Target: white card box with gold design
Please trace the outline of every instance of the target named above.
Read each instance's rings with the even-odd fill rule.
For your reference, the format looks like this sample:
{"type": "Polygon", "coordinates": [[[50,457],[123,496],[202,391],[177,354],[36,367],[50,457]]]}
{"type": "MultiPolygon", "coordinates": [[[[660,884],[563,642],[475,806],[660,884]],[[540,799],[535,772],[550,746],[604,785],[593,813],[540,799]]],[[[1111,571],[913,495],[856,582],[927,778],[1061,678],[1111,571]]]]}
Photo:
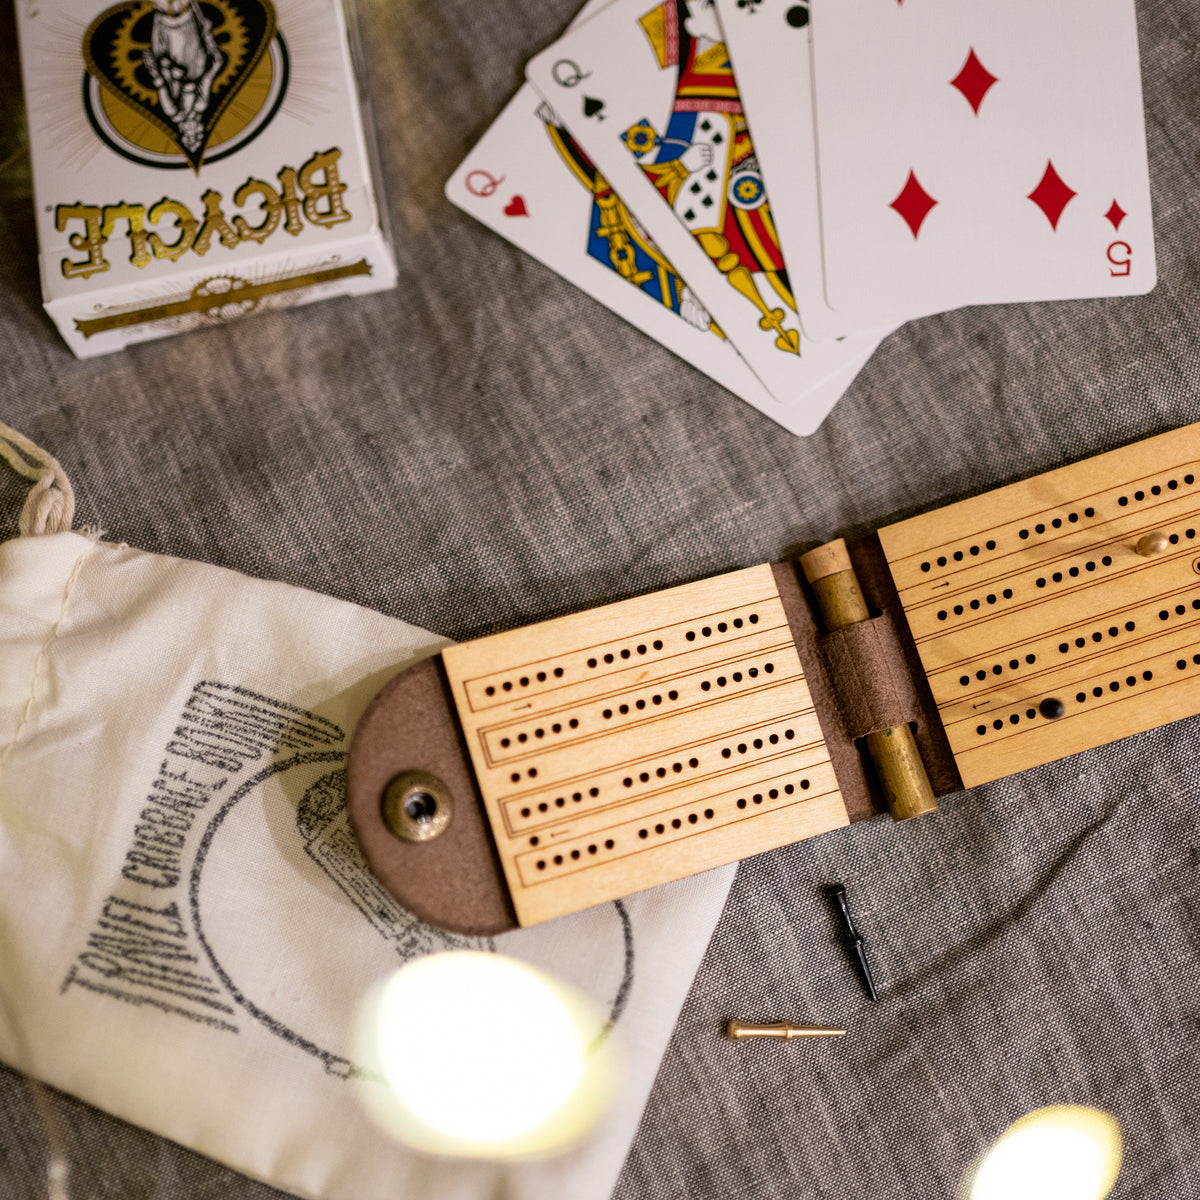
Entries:
{"type": "Polygon", "coordinates": [[[44,307],[80,358],[106,353],[136,342],[220,323],[250,313],[395,286],[396,272],[376,194],[341,0],[17,0],[18,24],[30,137],[44,307]]]}

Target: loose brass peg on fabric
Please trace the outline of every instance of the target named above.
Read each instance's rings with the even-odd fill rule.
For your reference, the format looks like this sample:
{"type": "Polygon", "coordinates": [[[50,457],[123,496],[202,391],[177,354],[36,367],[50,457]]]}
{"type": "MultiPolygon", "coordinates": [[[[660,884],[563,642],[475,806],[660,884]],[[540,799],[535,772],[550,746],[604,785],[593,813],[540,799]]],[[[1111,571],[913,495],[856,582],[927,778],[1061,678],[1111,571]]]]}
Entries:
{"type": "Polygon", "coordinates": [[[845,1036],[846,1029],[829,1027],[793,1025],[785,1022],[770,1024],[752,1024],[731,1020],[726,1023],[724,1031],[727,1037],[734,1040],[742,1040],[760,1037],[787,1040],[806,1037],[833,1036],[845,1036]]]}

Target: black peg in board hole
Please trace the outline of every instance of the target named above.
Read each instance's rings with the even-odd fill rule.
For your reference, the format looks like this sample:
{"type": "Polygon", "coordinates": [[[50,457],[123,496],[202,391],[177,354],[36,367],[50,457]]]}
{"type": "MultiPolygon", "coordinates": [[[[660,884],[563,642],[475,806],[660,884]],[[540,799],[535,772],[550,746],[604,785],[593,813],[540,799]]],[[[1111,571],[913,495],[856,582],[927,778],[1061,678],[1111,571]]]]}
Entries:
{"type": "Polygon", "coordinates": [[[1063,703],[1060,699],[1052,697],[1047,697],[1040,702],[1039,711],[1044,718],[1051,719],[1056,719],[1062,717],[1065,712],[1065,707],[1063,703]]]}

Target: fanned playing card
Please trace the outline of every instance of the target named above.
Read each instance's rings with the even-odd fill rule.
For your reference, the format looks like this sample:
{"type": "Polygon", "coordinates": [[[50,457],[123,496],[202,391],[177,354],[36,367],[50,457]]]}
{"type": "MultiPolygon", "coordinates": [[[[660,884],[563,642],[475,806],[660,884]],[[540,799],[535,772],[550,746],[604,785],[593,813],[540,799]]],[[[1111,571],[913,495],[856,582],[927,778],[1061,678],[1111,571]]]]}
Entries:
{"type": "Polygon", "coordinates": [[[873,344],[797,403],[777,402],[743,361],[712,318],[535,89],[527,85],[521,89],[446,184],[446,195],[453,203],[567,279],[769,417],[794,432],[805,433],[833,407],[873,349],[873,344]]]}
{"type": "Polygon", "coordinates": [[[861,315],[928,312],[976,303],[1137,294],[1155,285],[1155,262],[1133,0],[858,0],[813,5],[813,48],[826,297],[837,310],[861,315]]]}
{"type": "MultiPolygon", "coordinates": [[[[715,0],[759,161],[770,188],[771,209],[784,251],[803,334],[816,341],[861,332],[880,323],[878,318],[838,312],[828,305],[824,284],[812,84],[810,3],[806,0],[715,0]]],[[[898,325],[911,313],[896,314],[887,324],[898,325]]]]}
{"type": "MultiPolygon", "coordinates": [[[[863,357],[879,335],[862,334],[836,342],[802,342],[791,283],[712,0],[672,0],[655,6],[647,0],[618,0],[530,62],[527,77],[558,113],[585,155],[622,199],[774,397],[795,404],[821,383],[863,357]]],[[[815,428],[824,414],[814,405],[808,430],[815,428]]]]}

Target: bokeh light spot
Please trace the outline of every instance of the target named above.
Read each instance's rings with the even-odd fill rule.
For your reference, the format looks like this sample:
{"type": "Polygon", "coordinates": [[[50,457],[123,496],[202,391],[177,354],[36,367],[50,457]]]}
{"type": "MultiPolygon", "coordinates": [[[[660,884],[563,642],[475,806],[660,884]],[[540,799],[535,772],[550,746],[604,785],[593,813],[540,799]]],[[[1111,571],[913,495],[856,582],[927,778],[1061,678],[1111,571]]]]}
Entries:
{"type": "Polygon", "coordinates": [[[428,956],[402,967],[374,990],[361,1017],[357,1039],[360,1059],[375,1078],[363,1082],[360,1090],[370,1113],[395,1136],[418,1149],[445,1155],[499,1159],[543,1156],[561,1150],[579,1139],[604,1111],[612,1089],[611,1050],[599,1036],[603,1022],[585,997],[537,970],[501,955],[466,950],[428,956]]]}
{"type": "Polygon", "coordinates": [[[1099,1110],[1080,1106],[1054,1106],[1033,1111],[1009,1127],[985,1156],[977,1169],[969,1194],[971,1200],[1103,1200],[1112,1189],[1120,1169],[1122,1146],[1119,1125],[1110,1115],[1099,1110]]]}

